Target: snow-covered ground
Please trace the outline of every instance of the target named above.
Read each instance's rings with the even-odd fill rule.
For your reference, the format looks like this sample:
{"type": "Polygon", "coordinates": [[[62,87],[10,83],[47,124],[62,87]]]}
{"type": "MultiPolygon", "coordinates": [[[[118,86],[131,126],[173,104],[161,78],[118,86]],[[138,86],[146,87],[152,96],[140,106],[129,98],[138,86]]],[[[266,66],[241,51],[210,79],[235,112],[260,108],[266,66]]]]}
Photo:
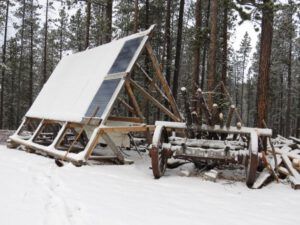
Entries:
{"type": "Polygon", "coordinates": [[[214,224],[231,225],[252,224],[267,225],[285,224],[300,224],[300,192],[292,189],[287,185],[273,183],[259,190],[250,190],[243,183],[237,182],[236,183],[220,181],[216,183],[205,181],[198,177],[182,177],[178,175],[178,170],[168,171],[166,176],[159,180],[153,179],[149,160],[145,155],[143,159],[137,160],[135,164],[122,166],[112,165],[98,165],[75,167],[71,164],[67,164],[62,168],[57,167],[52,159],[0,146],[0,175],[1,179],[0,192],[0,224],[7,225],[23,224],[38,225],[46,224],[57,225],[78,224],[83,225],[87,224],[96,225],[143,225],[154,224],[158,225],[179,224],[185,225],[214,224]]]}

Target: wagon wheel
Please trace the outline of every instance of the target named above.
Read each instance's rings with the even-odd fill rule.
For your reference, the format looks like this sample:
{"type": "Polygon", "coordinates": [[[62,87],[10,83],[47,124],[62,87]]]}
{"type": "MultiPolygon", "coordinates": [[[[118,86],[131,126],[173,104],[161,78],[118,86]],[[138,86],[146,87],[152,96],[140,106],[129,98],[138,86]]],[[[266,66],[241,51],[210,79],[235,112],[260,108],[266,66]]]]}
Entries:
{"type": "Polygon", "coordinates": [[[167,161],[168,157],[167,150],[162,148],[162,144],[167,142],[168,140],[167,132],[163,126],[157,126],[154,133],[153,137],[152,146],[149,152],[151,157],[152,169],[154,177],[157,179],[164,175],[167,165],[167,161]]]}
{"type": "Polygon", "coordinates": [[[250,188],[252,187],[256,179],[256,173],[258,165],[259,160],[258,159],[258,137],[255,131],[250,134],[249,153],[249,155],[246,160],[246,166],[245,164],[246,174],[246,185],[250,188]]]}

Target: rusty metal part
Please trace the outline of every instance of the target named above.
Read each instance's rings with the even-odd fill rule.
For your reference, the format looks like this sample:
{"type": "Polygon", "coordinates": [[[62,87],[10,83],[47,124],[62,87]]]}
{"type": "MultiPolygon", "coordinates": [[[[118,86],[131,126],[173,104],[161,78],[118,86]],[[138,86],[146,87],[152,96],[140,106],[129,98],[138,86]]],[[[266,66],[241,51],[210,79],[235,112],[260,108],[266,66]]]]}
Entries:
{"type": "Polygon", "coordinates": [[[166,130],[163,126],[157,126],[154,135],[152,146],[149,152],[150,158],[151,156],[151,161],[153,174],[156,179],[158,179],[162,176],[163,176],[167,167],[167,161],[172,155],[172,153],[170,149],[164,149],[162,145],[162,143],[167,142],[168,140],[168,136],[166,130]]]}

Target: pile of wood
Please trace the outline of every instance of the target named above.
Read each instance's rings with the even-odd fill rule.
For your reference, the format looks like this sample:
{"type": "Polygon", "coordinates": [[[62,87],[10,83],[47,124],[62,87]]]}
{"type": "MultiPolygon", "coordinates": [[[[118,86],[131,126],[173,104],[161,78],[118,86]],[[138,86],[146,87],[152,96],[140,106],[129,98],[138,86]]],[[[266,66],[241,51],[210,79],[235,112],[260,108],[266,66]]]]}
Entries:
{"type": "Polygon", "coordinates": [[[300,139],[293,137],[286,138],[279,135],[269,143],[267,155],[262,152],[260,156],[265,167],[258,177],[253,187],[254,188],[259,188],[261,187],[273,178],[274,180],[278,182],[287,180],[291,184],[292,188],[296,189],[300,189],[300,139]]]}

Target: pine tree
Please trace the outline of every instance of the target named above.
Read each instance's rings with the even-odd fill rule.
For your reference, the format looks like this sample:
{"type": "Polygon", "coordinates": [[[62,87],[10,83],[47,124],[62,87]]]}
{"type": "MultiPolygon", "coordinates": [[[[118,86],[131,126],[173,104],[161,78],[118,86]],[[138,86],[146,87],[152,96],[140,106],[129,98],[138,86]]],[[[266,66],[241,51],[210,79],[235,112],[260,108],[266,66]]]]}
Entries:
{"type": "Polygon", "coordinates": [[[9,17],[9,13],[10,1],[8,0],[6,2],[5,23],[4,39],[2,49],[2,65],[1,78],[0,80],[1,84],[0,103],[0,129],[4,128],[3,127],[3,119],[4,101],[4,91],[5,83],[6,65],[6,56],[7,40],[8,22],[9,17]]]}
{"type": "Polygon", "coordinates": [[[241,93],[240,97],[241,97],[240,103],[241,102],[240,106],[241,108],[241,112],[240,110],[242,121],[243,119],[243,111],[244,87],[244,83],[246,71],[246,69],[248,62],[249,56],[251,49],[251,39],[249,36],[248,32],[246,32],[241,42],[239,51],[237,52],[240,63],[241,72],[240,76],[241,84],[241,93]]]}

